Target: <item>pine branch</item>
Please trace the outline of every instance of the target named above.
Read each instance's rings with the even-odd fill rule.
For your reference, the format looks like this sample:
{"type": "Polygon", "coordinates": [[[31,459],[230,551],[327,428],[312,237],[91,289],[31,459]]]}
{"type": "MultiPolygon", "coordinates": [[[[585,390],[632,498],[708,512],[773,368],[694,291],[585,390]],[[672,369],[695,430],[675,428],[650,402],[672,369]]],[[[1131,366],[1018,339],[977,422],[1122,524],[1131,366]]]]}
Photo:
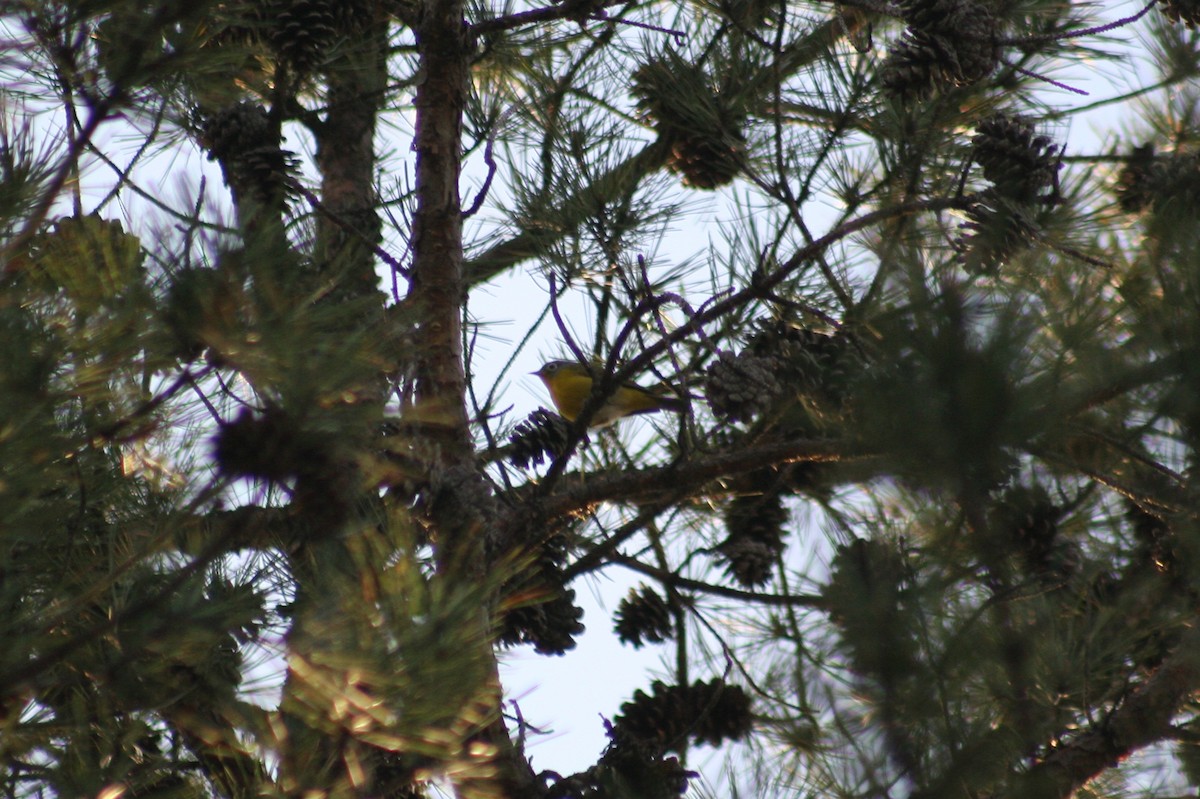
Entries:
{"type": "MultiPolygon", "coordinates": [[[[871,459],[867,453],[858,452],[843,442],[801,440],[776,443],[698,458],[661,467],[595,473],[563,475],[560,487],[537,502],[536,514],[549,519],[577,513],[605,501],[620,501],[635,504],[660,503],[664,497],[691,496],[715,479],[758,470],[769,464],[802,463],[839,463],[871,459]]],[[[501,529],[523,530],[529,509],[520,509],[515,517],[501,524],[501,529]]]]}
{"type": "Polygon", "coordinates": [[[469,42],[462,29],[463,9],[461,2],[443,0],[427,10],[416,33],[425,79],[418,86],[415,105],[417,115],[414,148],[416,155],[416,208],[412,229],[413,259],[410,290],[406,301],[422,334],[415,360],[417,401],[438,408],[446,421],[443,432],[434,436],[430,462],[471,463],[472,455],[463,398],[466,394],[462,359],[460,303],[466,289],[463,266],[462,207],[459,189],[463,113],[466,101],[468,74],[469,42]]]}
{"type": "Polygon", "coordinates": [[[591,0],[571,0],[571,1],[532,9],[476,22],[470,26],[470,35],[477,36],[550,22],[568,19],[577,19],[582,9],[590,15],[598,13],[603,14],[603,9],[613,6],[626,4],[627,0],[602,0],[598,3],[591,0]]]}
{"type": "Polygon", "coordinates": [[[1183,707],[1200,688],[1200,631],[1193,627],[1187,631],[1176,649],[1149,678],[1105,717],[1086,731],[1064,741],[1049,755],[1016,780],[1008,795],[1045,799],[1066,799],[1104,771],[1139,749],[1175,736],[1173,722],[1183,707]]]}
{"type": "MultiPolygon", "coordinates": [[[[500,273],[526,260],[538,257],[550,249],[552,243],[564,237],[573,235],[586,220],[588,210],[629,194],[634,186],[665,167],[672,148],[672,136],[664,133],[634,155],[604,174],[597,177],[577,195],[565,198],[557,204],[560,209],[573,209],[576,218],[566,219],[554,230],[548,232],[535,226],[528,226],[509,239],[498,243],[471,259],[466,266],[469,285],[484,284],[500,273]]],[[[780,53],[776,64],[759,72],[746,90],[757,102],[747,101],[749,107],[769,107],[773,100],[776,81],[785,79],[816,62],[838,41],[869,23],[867,15],[848,7],[780,53]]]]}
{"type": "MultiPolygon", "coordinates": [[[[416,203],[412,235],[414,257],[408,299],[421,339],[414,357],[417,402],[437,409],[445,423],[427,434],[422,452],[440,473],[435,475],[436,493],[430,508],[430,519],[439,536],[437,557],[440,572],[456,580],[473,581],[481,579],[487,566],[483,557],[484,538],[479,531],[493,512],[494,500],[487,491],[476,464],[464,401],[467,394],[462,351],[461,306],[468,287],[463,264],[463,209],[459,192],[463,115],[467,100],[471,46],[462,26],[465,10],[462,0],[436,0],[426,5],[416,33],[424,80],[419,83],[415,103],[417,118],[414,146],[417,156],[416,203]]],[[[502,694],[494,651],[489,645],[477,655],[491,673],[487,689],[494,703],[484,727],[463,732],[493,748],[500,792],[508,796],[535,796],[539,783],[523,753],[512,742],[501,716],[502,694]]],[[[483,644],[490,642],[491,616],[486,610],[479,615],[480,634],[473,638],[483,644]]]]}
{"type": "Polygon", "coordinates": [[[326,212],[318,217],[317,252],[325,268],[336,266],[336,273],[352,296],[370,296],[378,282],[373,255],[381,233],[381,225],[374,188],[374,142],[377,118],[382,109],[387,81],[386,28],[372,30],[347,62],[336,65],[330,74],[326,117],[317,130],[318,146],[317,161],[321,176],[320,207],[326,212]]]}
{"type": "MultiPolygon", "coordinates": [[[[723,585],[696,580],[649,566],[635,559],[624,555],[615,554],[610,557],[611,561],[638,573],[653,578],[674,589],[723,597],[749,603],[778,607],[797,607],[815,609],[827,609],[829,603],[822,597],[817,595],[768,593],[739,589],[723,585]]],[[[573,574],[574,570],[569,569],[567,574],[573,574]]]]}

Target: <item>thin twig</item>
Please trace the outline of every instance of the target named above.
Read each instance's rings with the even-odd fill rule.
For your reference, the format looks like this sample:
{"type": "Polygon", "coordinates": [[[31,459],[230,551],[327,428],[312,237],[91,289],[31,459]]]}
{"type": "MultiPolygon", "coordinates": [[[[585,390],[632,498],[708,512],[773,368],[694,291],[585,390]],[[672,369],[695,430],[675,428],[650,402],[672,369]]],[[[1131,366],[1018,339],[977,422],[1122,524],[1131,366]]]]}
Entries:
{"type": "Polygon", "coordinates": [[[551,311],[559,331],[568,347],[579,362],[586,364],[590,363],[573,337],[570,330],[560,312],[558,305],[558,300],[561,295],[557,288],[557,280],[552,271],[549,275],[551,301],[551,311]]]}
{"type": "Polygon", "coordinates": [[[658,26],[647,23],[627,19],[619,17],[612,17],[602,14],[593,14],[587,18],[596,21],[611,21],[647,30],[672,36],[677,46],[683,46],[687,40],[687,36],[685,31],[658,26]]]}
{"type": "Polygon", "coordinates": [[[1090,96],[1089,92],[1069,85],[1051,78],[1045,75],[1024,68],[1017,65],[1005,62],[1010,67],[1017,72],[1029,77],[1042,81],[1051,85],[1082,96],[1090,96]]]}
{"type": "Polygon", "coordinates": [[[479,211],[488,193],[497,170],[497,166],[494,156],[494,146],[498,133],[514,112],[514,108],[510,108],[499,116],[495,123],[486,143],[484,151],[483,158],[488,170],[482,186],[469,208],[464,210],[460,213],[464,219],[472,216],[479,211]]]}
{"type": "MultiPolygon", "coordinates": [[[[97,212],[118,196],[124,186],[131,182],[129,176],[135,166],[145,155],[156,140],[164,118],[166,106],[164,102],[159,108],[150,130],[145,135],[142,142],[130,159],[128,165],[123,168],[119,168],[106,158],[102,159],[112,164],[118,178],[116,183],[105,197],[93,208],[93,212],[97,212]]],[[[88,150],[97,154],[99,150],[94,144],[88,143],[88,150]]]]}
{"type": "MultiPolygon", "coordinates": [[[[533,9],[477,22],[469,26],[468,34],[474,36],[495,32],[499,32],[556,20],[570,19],[577,10],[572,3],[567,2],[533,9]]],[[[602,7],[619,5],[627,0],[607,0],[602,7]]]]}
{"type": "MultiPolygon", "coordinates": [[[[152,413],[194,379],[194,375],[186,368],[168,387],[155,396],[145,401],[130,413],[114,421],[97,431],[98,436],[102,439],[114,443],[125,443],[132,438],[117,438],[119,433],[134,422],[152,413]]],[[[202,377],[212,370],[207,365],[198,375],[202,377]]]]}
{"type": "Polygon", "coordinates": [[[5,274],[10,274],[21,266],[22,261],[12,256],[22,250],[39,229],[57,200],[62,189],[73,173],[73,166],[77,161],[80,151],[92,138],[116,101],[115,96],[94,106],[85,125],[81,128],[75,141],[70,145],[62,163],[48,182],[39,200],[26,219],[25,225],[0,251],[0,258],[4,263],[3,270],[5,274]]]}
{"type": "Polygon", "coordinates": [[[788,595],[760,593],[696,580],[661,570],[630,557],[614,553],[611,558],[613,562],[637,572],[656,579],[666,585],[712,595],[775,606],[806,607],[816,609],[823,609],[828,605],[821,596],[800,594],[788,595]]]}
{"type": "Polygon", "coordinates": [[[995,40],[996,44],[1009,46],[1058,41],[1103,33],[1121,27],[1131,24],[1139,20],[1145,15],[1157,4],[1158,0],[1149,0],[1146,6],[1134,14],[1103,25],[1049,34],[1033,36],[1009,38],[999,38],[995,40]]]}
{"type": "Polygon", "coordinates": [[[376,255],[396,272],[408,278],[411,272],[380,245],[371,242],[368,237],[355,227],[327,208],[317,196],[294,178],[287,178],[287,186],[302,195],[309,202],[311,206],[324,215],[344,231],[366,243],[376,255]]]}
{"type": "Polygon", "coordinates": [[[630,374],[643,370],[667,348],[689,336],[708,323],[722,317],[731,311],[761,297],[784,281],[791,274],[838,242],[879,222],[920,213],[965,208],[969,203],[963,198],[932,198],[868,212],[845,223],[797,250],[784,264],[755,283],[734,293],[725,299],[703,308],[691,319],[651,346],[631,361],[628,367],[630,374]]]}

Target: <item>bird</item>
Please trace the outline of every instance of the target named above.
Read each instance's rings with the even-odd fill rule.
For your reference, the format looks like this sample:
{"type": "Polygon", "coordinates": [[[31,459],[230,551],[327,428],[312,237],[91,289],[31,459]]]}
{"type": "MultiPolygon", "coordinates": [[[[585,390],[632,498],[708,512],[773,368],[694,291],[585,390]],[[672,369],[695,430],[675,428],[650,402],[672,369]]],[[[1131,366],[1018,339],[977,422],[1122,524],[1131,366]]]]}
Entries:
{"type": "MultiPolygon", "coordinates": [[[[569,421],[575,421],[579,416],[592,391],[593,383],[592,371],[582,363],[566,360],[551,360],[532,373],[540,378],[547,388],[558,413],[569,421]]],[[[592,428],[604,427],[626,416],[660,411],[685,412],[687,405],[682,399],[665,395],[630,382],[624,382],[613,390],[589,419],[588,426],[592,428]]]]}

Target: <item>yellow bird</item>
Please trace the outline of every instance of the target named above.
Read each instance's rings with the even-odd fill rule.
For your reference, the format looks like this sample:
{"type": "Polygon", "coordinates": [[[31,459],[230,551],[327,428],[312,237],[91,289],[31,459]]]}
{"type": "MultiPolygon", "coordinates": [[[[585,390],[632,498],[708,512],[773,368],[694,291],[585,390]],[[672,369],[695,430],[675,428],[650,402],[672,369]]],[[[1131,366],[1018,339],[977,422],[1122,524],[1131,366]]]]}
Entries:
{"type": "MultiPolygon", "coordinates": [[[[573,421],[578,417],[591,393],[593,384],[592,374],[586,366],[575,361],[555,360],[546,363],[534,373],[546,385],[558,413],[569,421],[573,421]]],[[[652,390],[627,382],[617,387],[590,418],[589,427],[595,428],[604,427],[625,416],[660,411],[683,412],[686,408],[685,402],[678,398],[663,395],[652,390]]]]}

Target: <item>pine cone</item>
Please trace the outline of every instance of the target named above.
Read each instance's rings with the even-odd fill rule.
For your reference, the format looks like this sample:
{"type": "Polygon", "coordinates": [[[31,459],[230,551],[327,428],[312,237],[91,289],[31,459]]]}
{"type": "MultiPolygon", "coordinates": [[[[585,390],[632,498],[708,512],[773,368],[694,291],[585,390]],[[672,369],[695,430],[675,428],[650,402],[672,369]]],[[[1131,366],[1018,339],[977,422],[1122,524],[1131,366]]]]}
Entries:
{"type": "Polygon", "coordinates": [[[693,731],[695,742],[717,746],[726,740],[739,740],[751,731],[753,720],[749,695],[739,686],[727,684],[723,680],[715,678],[707,683],[696,681],[689,690],[689,698],[696,720],[693,731]]]}
{"type": "Polygon", "coordinates": [[[224,270],[204,268],[187,268],[173,274],[163,311],[163,322],[173,339],[173,353],[186,363],[198,359],[206,348],[219,345],[220,332],[235,326],[237,311],[233,285],[224,270]]]}
{"type": "Polygon", "coordinates": [[[657,592],[644,584],[635,589],[630,589],[628,596],[621,600],[616,613],[615,628],[618,639],[639,649],[644,642],[661,642],[672,638],[674,634],[670,609],[666,602],[657,592]]]}
{"type": "Polygon", "coordinates": [[[244,153],[243,163],[245,168],[245,177],[249,184],[257,188],[258,195],[264,199],[275,199],[283,197],[289,192],[291,184],[291,176],[296,172],[299,162],[295,154],[291,151],[276,146],[266,145],[244,153]]]}
{"type": "Polygon", "coordinates": [[[325,61],[338,35],[339,7],[343,4],[337,0],[282,0],[274,5],[274,25],[270,33],[270,40],[273,47],[297,72],[306,73],[325,61]]]}
{"type": "MultiPolygon", "coordinates": [[[[516,467],[524,469],[532,465],[541,465],[546,458],[555,459],[566,453],[570,441],[571,425],[566,419],[545,409],[539,408],[530,414],[527,419],[516,425],[509,439],[510,447],[508,458],[516,467]]],[[[586,435],[581,441],[587,442],[586,435]]]]}
{"type": "Polygon", "coordinates": [[[746,587],[755,587],[769,581],[776,559],[785,547],[783,526],[790,516],[777,486],[766,494],[735,497],[726,508],[724,518],[728,536],[716,549],[727,563],[727,573],[738,583],[746,587]]]}
{"type": "Polygon", "coordinates": [[[947,35],[955,35],[957,44],[954,54],[957,60],[957,68],[952,75],[954,86],[969,86],[989,76],[1000,62],[1000,52],[996,42],[999,24],[985,5],[963,1],[959,6],[962,14],[953,27],[947,29],[947,35]]]}
{"type": "Polygon", "coordinates": [[[209,151],[209,159],[224,163],[240,159],[248,152],[273,143],[268,113],[261,105],[246,101],[222,109],[204,118],[201,125],[201,139],[209,151]]]}
{"type": "Polygon", "coordinates": [[[987,8],[971,0],[911,0],[900,5],[908,27],[903,36],[891,49],[881,71],[881,80],[887,93],[900,99],[922,98],[945,86],[966,86],[981,80],[991,73],[1000,60],[996,43],[998,23],[987,8]]]}
{"type": "Polygon", "coordinates": [[[609,725],[610,743],[595,766],[565,778],[558,778],[547,790],[546,799],[656,799],[676,799],[686,792],[689,780],[699,775],[683,768],[676,757],[668,757],[656,746],[624,733],[609,725]]]}
{"type": "Polygon", "coordinates": [[[841,406],[847,398],[849,383],[861,368],[860,357],[848,334],[842,331],[830,334],[801,326],[785,320],[756,320],[758,331],[748,338],[748,348],[754,355],[771,359],[776,367],[776,377],[794,392],[833,406],[841,406]]]}
{"type": "Polygon", "coordinates": [[[773,18],[778,9],[778,5],[771,0],[720,0],[720,10],[723,15],[741,29],[752,30],[762,27],[773,18]]]}
{"type": "Polygon", "coordinates": [[[1178,152],[1161,164],[1157,176],[1161,182],[1158,200],[1155,204],[1156,210],[1163,210],[1168,204],[1175,205],[1180,212],[1191,215],[1200,203],[1200,153],[1192,152],[1185,153],[1178,152]]]}
{"type": "Polygon", "coordinates": [[[892,543],[857,539],[848,544],[839,546],[834,559],[831,580],[823,592],[833,619],[842,629],[842,637],[853,658],[853,666],[859,671],[886,684],[911,672],[911,652],[914,642],[906,627],[902,601],[907,580],[904,560],[892,543]]]}
{"type": "MultiPolygon", "coordinates": [[[[671,87],[677,83],[676,71],[680,68],[674,65],[683,61],[668,50],[668,58],[654,60],[640,66],[632,73],[630,93],[635,101],[635,107],[641,120],[646,123],[655,125],[661,120],[679,116],[680,112],[675,107],[676,101],[671,87]]],[[[691,76],[691,71],[681,71],[684,76],[691,76]]]]}
{"type": "Polygon", "coordinates": [[[1141,211],[1148,207],[1157,212],[1170,212],[1182,216],[1193,214],[1200,203],[1200,154],[1192,152],[1178,152],[1156,156],[1154,144],[1147,144],[1133,149],[1119,175],[1116,191],[1122,210],[1129,213],[1141,211]]]}
{"type": "Polygon", "coordinates": [[[714,89],[705,73],[672,51],[668,51],[664,57],[641,66],[633,73],[631,93],[640,116],[672,144],[667,166],[684,177],[684,184],[695,188],[712,189],[730,183],[739,171],[745,139],[742,129],[746,113],[737,108],[733,100],[714,89]]]}
{"type": "Polygon", "coordinates": [[[315,459],[322,460],[321,448],[306,435],[295,419],[279,408],[270,407],[260,415],[244,409],[234,421],[221,423],[215,437],[214,453],[221,475],[228,477],[254,477],[281,483],[310,471],[315,459]]]}
{"type": "Polygon", "coordinates": [[[753,588],[767,583],[771,578],[778,551],[767,544],[750,539],[741,539],[727,538],[718,548],[719,553],[726,562],[726,572],[735,582],[747,588],[753,588]]]}
{"type": "Polygon", "coordinates": [[[262,201],[274,201],[283,197],[297,166],[296,154],[281,147],[278,132],[273,130],[267,111],[260,105],[248,102],[242,102],[223,109],[205,118],[201,126],[201,139],[209,151],[209,158],[221,164],[226,183],[238,194],[248,193],[262,201]]]}
{"type": "Polygon", "coordinates": [[[731,137],[728,131],[702,131],[694,134],[682,133],[673,141],[667,160],[668,168],[683,176],[683,185],[693,188],[711,190],[729,184],[737,175],[741,165],[741,154],[744,148],[745,141],[739,130],[731,137]]]}
{"type": "Polygon", "coordinates": [[[963,267],[971,273],[994,273],[1004,263],[1028,247],[1036,238],[1040,228],[1028,207],[1008,200],[990,187],[979,195],[966,211],[967,221],[961,226],[964,233],[954,245],[960,250],[963,267]]]}
{"type": "Polygon", "coordinates": [[[611,742],[594,770],[595,782],[599,790],[597,799],[618,799],[622,797],[636,797],[640,799],[674,799],[685,793],[690,779],[697,777],[697,773],[686,770],[675,756],[666,756],[653,745],[610,729],[611,742]]]}
{"type": "Polygon", "coordinates": [[[899,5],[901,14],[906,23],[912,28],[924,30],[931,30],[953,26],[955,18],[964,12],[968,5],[955,0],[900,0],[899,5]]]}
{"type": "Polygon", "coordinates": [[[622,704],[614,723],[614,730],[642,742],[653,745],[656,750],[662,752],[671,751],[682,752],[687,748],[688,736],[695,721],[686,686],[670,685],[657,680],[651,684],[652,694],[648,695],[640,689],[636,690],[632,699],[622,704]]]}
{"type": "Polygon", "coordinates": [[[907,30],[898,42],[890,48],[879,74],[884,93],[903,102],[923,99],[931,95],[937,87],[952,81],[945,76],[942,63],[948,59],[949,45],[939,44],[939,37],[915,34],[907,30]]]}
{"type": "Polygon", "coordinates": [[[1173,22],[1182,22],[1190,29],[1195,28],[1200,22],[1200,0],[1163,0],[1159,4],[1160,10],[1173,22]]]}
{"type": "Polygon", "coordinates": [[[1176,577],[1180,576],[1181,554],[1180,544],[1167,521],[1148,512],[1133,502],[1126,500],[1126,518],[1132,527],[1138,546],[1139,559],[1150,566],[1154,571],[1162,574],[1173,573],[1176,577]]]}
{"type": "Polygon", "coordinates": [[[996,114],[981,122],[973,139],[975,161],[983,167],[984,177],[994,184],[981,193],[967,210],[968,222],[962,226],[965,232],[956,243],[963,255],[964,268],[974,273],[990,273],[1035,241],[1041,228],[1038,221],[1039,207],[1058,204],[1057,174],[1061,167],[1061,152],[1048,136],[1036,135],[1033,124],[1021,118],[996,114]]]}
{"type": "Polygon", "coordinates": [[[1048,136],[1036,135],[1033,124],[1022,118],[996,114],[980,122],[973,140],[975,161],[982,166],[985,178],[993,183],[997,192],[1008,200],[1019,203],[1053,203],[1058,196],[1052,189],[1062,165],[1059,149],[1048,136]]]}
{"type": "Polygon", "coordinates": [[[530,586],[526,589],[531,595],[530,604],[514,608],[504,615],[502,627],[497,639],[499,643],[509,646],[532,644],[536,653],[550,655],[561,655],[576,646],[576,637],[584,632],[585,628],[580,621],[584,613],[575,603],[575,590],[552,586],[548,582],[538,586],[530,586]]]}
{"type": "Polygon", "coordinates": [[[727,352],[720,352],[716,360],[708,367],[705,380],[705,395],[714,414],[720,419],[731,422],[748,421],[766,412],[783,392],[783,387],[776,376],[778,359],[756,356],[746,352],[737,355],[727,352]]]}
{"type": "Polygon", "coordinates": [[[580,621],[584,613],[575,603],[575,591],[566,587],[563,580],[562,567],[566,559],[566,538],[556,534],[540,545],[537,559],[523,572],[507,582],[502,589],[510,608],[504,613],[498,637],[500,643],[511,646],[526,643],[532,644],[539,654],[561,655],[576,645],[575,637],[583,632],[585,628],[580,621]]]}
{"type": "Polygon", "coordinates": [[[1115,192],[1122,211],[1129,213],[1139,212],[1152,204],[1159,183],[1156,173],[1157,164],[1154,143],[1149,143],[1133,148],[1118,176],[1118,182],[1115,192]]]}
{"type": "Polygon", "coordinates": [[[994,531],[1005,538],[1016,548],[1027,569],[1034,573],[1045,573],[1051,570],[1057,571],[1063,563],[1052,563],[1052,555],[1063,554],[1056,550],[1058,527],[1058,522],[1062,515],[1062,509],[1055,505],[1041,486],[1018,486],[1006,490],[992,510],[990,523],[994,531]]]}
{"type": "Polygon", "coordinates": [[[726,684],[723,680],[716,678],[708,683],[697,681],[691,686],[669,685],[657,680],[652,683],[652,695],[637,689],[632,700],[623,704],[613,726],[615,736],[626,736],[653,746],[660,752],[673,751],[682,753],[687,747],[689,735],[694,737],[696,743],[706,743],[716,746],[726,740],[739,740],[751,731],[752,720],[749,698],[740,687],[726,684]]]}
{"type": "Polygon", "coordinates": [[[779,492],[774,490],[759,495],[741,496],[735,497],[725,509],[724,520],[729,538],[752,540],[761,542],[778,552],[783,550],[784,525],[789,519],[790,515],[779,492]]]}

